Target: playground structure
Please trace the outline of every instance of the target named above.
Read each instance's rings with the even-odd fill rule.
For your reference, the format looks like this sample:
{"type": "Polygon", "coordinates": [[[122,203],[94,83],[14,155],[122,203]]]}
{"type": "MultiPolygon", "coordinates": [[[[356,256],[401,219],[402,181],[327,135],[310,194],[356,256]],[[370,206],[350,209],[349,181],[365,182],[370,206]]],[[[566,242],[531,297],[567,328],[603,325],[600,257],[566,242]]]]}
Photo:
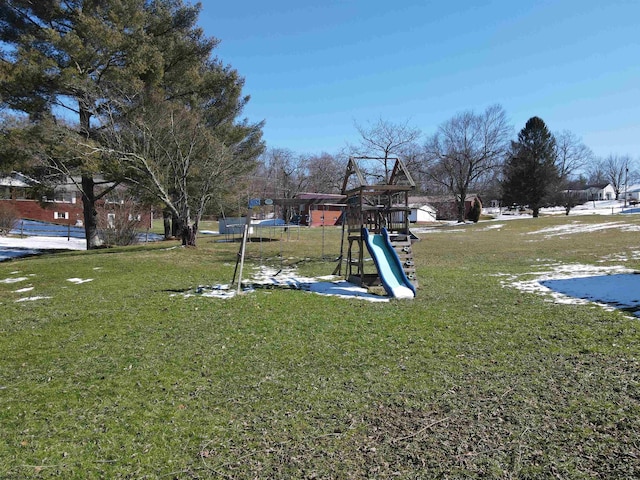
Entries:
{"type": "Polygon", "coordinates": [[[408,200],[410,191],[415,188],[415,183],[403,162],[397,158],[351,157],[348,163],[342,189],[345,200],[340,261],[333,274],[342,275],[343,263],[346,265],[345,278],[352,283],[368,287],[382,284],[390,296],[401,298],[413,298],[416,293],[417,281],[411,243],[411,233],[409,229],[409,216],[411,211],[408,200]],[[346,262],[342,261],[344,248],[348,242],[346,262]]]}
{"type": "MultiPolygon", "coordinates": [[[[347,281],[363,287],[383,286],[389,296],[397,298],[414,298],[418,284],[412,250],[412,235],[409,229],[409,218],[411,211],[409,204],[409,192],[415,188],[415,183],[403,162],[397,158],[351,157],[348,162],[342,188],[341,202],[329,204],[333,207],[342,207],[341,223],[342,231],[338,264],[332,274],[344,276],[347,281]],[[347,248],[346,260],[344,254],[345,244],[347,248]]],[[[243,236],[232,283],[236,282],[236,275],[239,271],[237,286],[240,293],[246,245],[248,240],[251,214],[248,214],[243,229],[243,236]]],[[[286,203],[289,207],[329,200],[322,195],[314,194],[309,198],[269,200],[269,205],[286,203]]],[[[260,200],[249,202],[249,209],[260,204],[260,200]]],[[[322,253],[324,259],[324,228],[322,253]]]]}

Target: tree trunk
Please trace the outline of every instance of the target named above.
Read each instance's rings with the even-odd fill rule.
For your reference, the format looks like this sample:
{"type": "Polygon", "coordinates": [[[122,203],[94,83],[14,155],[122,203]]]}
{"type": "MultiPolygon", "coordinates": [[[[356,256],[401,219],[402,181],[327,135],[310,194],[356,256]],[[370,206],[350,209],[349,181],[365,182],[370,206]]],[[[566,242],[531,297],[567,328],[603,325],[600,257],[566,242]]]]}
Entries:
{"type": "Polygon", "coordinates": [[[172,237],[172,230],[171,219],[172,215],[170,211],[166,210],[163,210],[163,217],[164,233],[164,237],[166,241],[172,237]]]}
{"type": "Polygon", "coordinates": [[[85,236],[87,244],[87,250],[98,248],[104,244],[98,235],[98,216],[95,203],[96,204],[94,187],[95,187],[93,177],[89,176],[82,176],[81,179],[82,191],[83,211],[85,231],[85,236]]]}
{"type": "Polygon", "coordinates": [[[182,231],[182,246],[191,246],[196,247],[196,238],[197,234],[198,226],[197,222],[192,225],[190,225],[185,221],[182,231]]]}
{"type": "Polygon", "coordinates": [[[458,212],[458,222],[460,223],[464,223],[465,219],[465,203],[464,198],[467,196],[465,195],[461,201],[459,198],[456,198],[456,204],[458,212]]]}
{"type": "Polygon", "coordinates": [[[177,237],[182,234],[182,225],[183,225],[178,216],[174,214],[172,214],[171,222],[172,220],[171,235],[173,237],[177,237]]]}

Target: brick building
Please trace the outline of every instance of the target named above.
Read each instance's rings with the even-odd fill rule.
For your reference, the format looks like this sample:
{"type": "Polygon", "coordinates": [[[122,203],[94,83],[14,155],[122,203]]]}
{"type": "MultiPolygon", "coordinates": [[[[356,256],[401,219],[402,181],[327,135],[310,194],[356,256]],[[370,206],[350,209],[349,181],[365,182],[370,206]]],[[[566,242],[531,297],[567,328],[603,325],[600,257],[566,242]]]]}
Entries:
{"type": "MultiPolygon", "coordinates": [[[[54,190],[53,198],[42,197],[38,199],[33,187],[37,182],[22,174],[15,172],[8,175],[0,175],[0,204],[12,206],[19,218],[65,225],[83,226],[83,212],[82,195],[76,184],[70,180],[64,182],[54,190]]],[[[113,227],[123,216],[126,220],[139,222],[139,230],[145,230],[151,228],[152,214],[151,209],[139,204],[127,197],[125,188],[115,188],[112,194],[97,204],[98,218],[98,224],[108,228],[113,227]]]]}

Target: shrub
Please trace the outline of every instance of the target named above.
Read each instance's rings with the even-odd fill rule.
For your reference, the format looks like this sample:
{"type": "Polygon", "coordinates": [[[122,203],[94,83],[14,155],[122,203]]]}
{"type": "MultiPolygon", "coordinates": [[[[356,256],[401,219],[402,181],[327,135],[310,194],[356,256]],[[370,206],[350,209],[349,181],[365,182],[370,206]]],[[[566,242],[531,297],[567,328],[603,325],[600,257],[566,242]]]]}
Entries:
{"type": "Polygon", "coordinates": [[[482,205],[479,199],[476,198],[473,203],[469,212],[467,215],[467,219],[468,219],[476,223],[479,221],[482,209],[482,205]]]}
{"type": "Polygon", "coordinates": [[[15,226],[19,218],[16,210],[12,206],[8,204],[0,203],[0,235],[7,235],[15,226]]]}
{"type": "Polygon", "coordinates": [[[99,234],[105,246],[125,246],[137,243],[137,229],[139,222],[135,213],[131,210],[123,208],[117,208],[112,212],[113,216],[100,219],[98,223],[99,234]]]}

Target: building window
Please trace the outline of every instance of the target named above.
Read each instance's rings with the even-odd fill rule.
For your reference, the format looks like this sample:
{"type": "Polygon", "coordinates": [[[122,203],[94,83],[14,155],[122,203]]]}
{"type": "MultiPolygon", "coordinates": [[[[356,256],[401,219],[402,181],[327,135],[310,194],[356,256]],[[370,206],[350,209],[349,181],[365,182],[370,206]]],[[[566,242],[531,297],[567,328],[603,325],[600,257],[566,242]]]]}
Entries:
{"type": "Polygon", "coordinates": [[[116,218],[115,213],[108,213],[107,216],[107,224],[108,228],[112,229],[115,228],[115,220],[116,218]]]}
{"type": "Polygon", "coordinates": [[[75,204],[76,202],[76,196],[75,192],[71,191],[57,191],[54,195],[54,201],[60,203],[70,203],[75,204]]]}
{"type": "Polygon", "coordinates": [[[54,212],[54,219],[60,220],[61,219],[69,220],[69,212],[54,212]]]}

